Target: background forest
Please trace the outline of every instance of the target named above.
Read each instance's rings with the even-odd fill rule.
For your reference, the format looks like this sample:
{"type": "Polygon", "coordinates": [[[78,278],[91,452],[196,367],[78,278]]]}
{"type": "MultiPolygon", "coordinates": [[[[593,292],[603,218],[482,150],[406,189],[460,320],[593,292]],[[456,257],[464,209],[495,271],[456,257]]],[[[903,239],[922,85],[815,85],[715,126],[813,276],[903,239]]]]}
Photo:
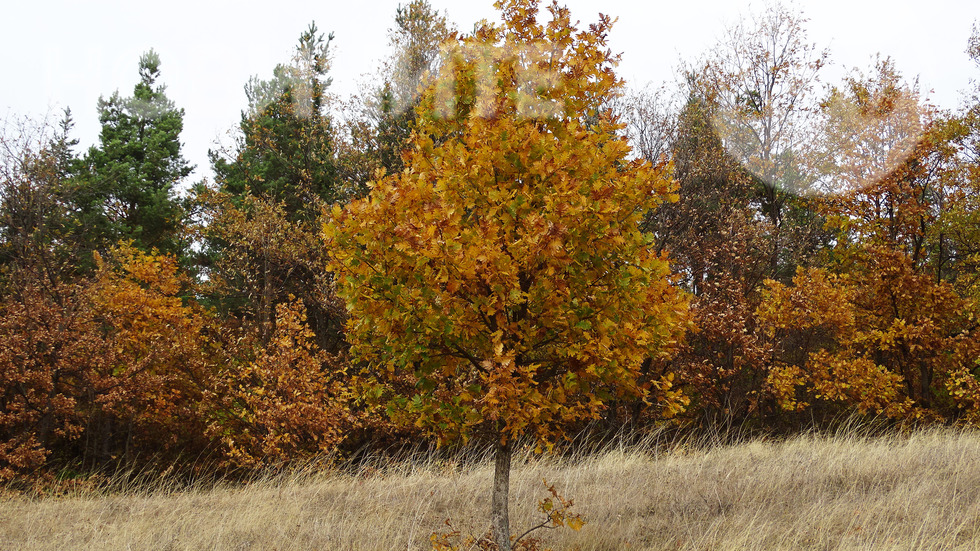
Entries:
{"type": "MultiPolygon", "coordinates": [[[[180,143],[184,112],[166,96],[162,59],[152,49],[138,60],[139,82],[128,96],[115,92],[97,104],[102,129],[97,146],[78,152],[69,111],[59,124],[7,120],[0,148],[0,480],[28,480],[131,466],[196,474],[209,468],[228,475],[331,455],[344,457],[425,440],[433,444],[476,439],[505,449],[522,437],[546,447],[628,429],[639,433],[666,424],[679,430],[790,432],[854,413],[901,423],[979,424],[980,406],[980,88],[968,90],[960,110],[931,107],[886,56],[834,83],[822,79],[830,54],[807,41],[805,17],[777,4],[740,22],[712,49],[682,65],[674,85],[630,91],[614,72],[616,57],[604,47],[610,19],[580,28],[556,5],[538,22],[535,2],[500,2],[504,22],[461,34],[423,0],[415,0],[395,13],[390,55],[371,89],[348,99],[330,95],[330,36],[312,24],[300,34],[293,58],[249,82],[234,144],[209,153],[215,180],[194,182],[180,143]]],[[[980,65],[980,32],[975,29],[966,51],[980,65]]]]}

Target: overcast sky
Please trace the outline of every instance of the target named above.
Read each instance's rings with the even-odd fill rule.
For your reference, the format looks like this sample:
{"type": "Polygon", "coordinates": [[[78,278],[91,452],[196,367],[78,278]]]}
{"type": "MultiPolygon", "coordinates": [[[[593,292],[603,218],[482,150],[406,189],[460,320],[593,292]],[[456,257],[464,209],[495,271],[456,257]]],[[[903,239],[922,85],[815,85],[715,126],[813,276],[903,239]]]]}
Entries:
{"type": "MultiPolygon", "coordinates": [[[[332,73],[335,94],[346,96],[359,90],[387,52],[387,37],[399,0],[376,0],[307,2],[280,0],[273,2],[186,0],[152,3],[128,1],[21,1],[8,3],[0,20],[0,119],[22,116],[59,120],[61,108],[71,107],[76,123],[76,134],[85,148],[95,143],[98,135],[96,100],[117,90],[129,96],[136,81],[139,55],[152,47],[161,55],[161,78],[172,100],[185,110],[184,156],[199,167],[194,178],[210,177],[206,150],[236,125],[246,101],[243,86],[253,74],[268,79],[275,65],[289,60],[299,35],[314,19],[323,32],[334,32],[332,73]]],[[[891,1],[825,0],[790,3],[810,19],[806,26],[810,41],[830,49],[832,69],[839,75],[848,67],[870,68],[876,53],[889,55],[907,78],[919,77],[920,87],[937,106],[955,108],[962,94],[980,74],[965,52],[968,36],[980,13],[976,0],[891,1]]],[[[609,0],[566,0],[574,19],[591,24],[599,11],[619,18],[610,37],[612,49],[623,54],[619,73],[633,86],[672,81],[680,59],[692,60],[717,42],[727,27],[765,4],[718,0],[664,2],[609,0]]],[[[444,11],[460,30],[467,31],[480,19],[498,19],[491,0],[468,2],[430,1],[437,10],[444,11]]]]}

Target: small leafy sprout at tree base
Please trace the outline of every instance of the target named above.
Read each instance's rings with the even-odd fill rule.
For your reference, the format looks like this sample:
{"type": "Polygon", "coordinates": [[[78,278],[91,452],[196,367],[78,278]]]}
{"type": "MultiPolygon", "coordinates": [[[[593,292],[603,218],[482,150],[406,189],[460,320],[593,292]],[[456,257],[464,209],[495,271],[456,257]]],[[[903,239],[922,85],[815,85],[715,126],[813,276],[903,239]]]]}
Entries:
{"type": "MultiPolygon", "coordinates": [[[[542,546],[544,541],[537,537],[529,537],[531,533],[540,529],[552,529],[567,527],[578,532],[586,523],[579,514],[572,514],[569,510],[574,504],[574,500],[563,497],[553,486],[542,480],[551,496],[539,501],[537,509],[544,517],[538,524],[531,527],[518,536],[511,536],[513,551],[550,551],[542,546]]],[[[444,523],[451,531],[442,533],[433,533],[430,538],[433,551],[456,551],[462,549],[477,549],[485,551],[495,551],[500,550],[493,538],[492,530],[480,537],[469,535],[464,537],[458,529],[454,529],[451,520],[447,519],[444,523]],[[457,539],[459,544],[453,544],[457,539]]]]}

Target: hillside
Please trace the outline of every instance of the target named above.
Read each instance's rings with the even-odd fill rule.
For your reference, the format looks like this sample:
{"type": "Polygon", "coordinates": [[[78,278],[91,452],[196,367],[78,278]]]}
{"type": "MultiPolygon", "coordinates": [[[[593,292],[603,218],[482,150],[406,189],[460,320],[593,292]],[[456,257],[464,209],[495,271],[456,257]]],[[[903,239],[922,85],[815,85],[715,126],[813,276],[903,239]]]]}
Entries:
{"type": "MultiPolygon", "coordinates": [[[[980,549],[980,433],[930,429],[903,436],[869,437],[797,437],[784,441],[752,441],[730,446],[677,446],[656,456],[642,449],[613,448],[585,457],[564,460],[524,454],[514,465],[511,518],[517,534],[530,524],[533,503],[547,494],[542,479],[554,484],[588,523],[580,532],[563,529],[542,534],[552,549],[610,550],[623,549],[823,549],[980,549]]],[[[364,466],[355,474],[324,472],[264,480],[247,486],[177,491],[161,483],[156,490],[114,492],[39,499],[6,496],[0,504],[0,549],[335,549],[339,550],[428,549],[432,532],[447,532],[446,518],[464,533],[478,533],[484,525],[492,470],[486,461],[470,466],[429,459],[382,468],[364,466]]]]}

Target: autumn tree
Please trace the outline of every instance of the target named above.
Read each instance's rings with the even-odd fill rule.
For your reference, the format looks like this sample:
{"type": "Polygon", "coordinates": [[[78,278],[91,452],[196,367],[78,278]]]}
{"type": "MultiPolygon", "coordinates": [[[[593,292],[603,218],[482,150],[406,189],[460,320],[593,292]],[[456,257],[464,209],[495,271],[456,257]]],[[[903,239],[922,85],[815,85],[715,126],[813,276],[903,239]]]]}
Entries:
{"type": "Polygon", "coordinates": [[[215,353],[210,336],[216,325],[210,314],[189,296],[190,284],[188,276],[181,270],[176,256],[142,251],[130,242],[124,242],[111,249],[104,259],[97,253],[98,272],[89,293],[94,319],[112,346],[114,354],[97,373],[99,380],[96,403],[87,420],[83,455],[98,465],[114,459],[131,463],[139,456],[173,459],[180,455],[204,451],[206,446],[202,391],[210,387],[215,353]]]}
{"type": "Polygon", "coordinates": [[[714,106],[692,90],[690,97],[677,118],[676,131],[670,142],[670,154],[678,187],[678,201],[666,204],[646,215],[643,226],[655,236],[654,244],[658,251],[669,252],[677,283],[691,293],[691,315],[695,327],[671,362],[670,369],[677,374],[692,402],[686,413],[695,421],[712,425],[743,422],[756,408],[757,394],[764,384],[768,351],[758,333],[754,312],[759,300],[759,287],[770,272],[770,258],[775,245],[769,221],[756,215],[753,206],[754,178],[724,146],[712,123],[714,106]]]}
{"type": "Polygon", "coordinates": [[[759,314],[778,348],[769,384],[783,407],[790,410],[832,411],[835,406],[916,419],[978,419],[976,311],[973,301],[956,290],[954,262],[943,222],[960,185],[949,170],[956,162],[957,149],[949,140],[956,137],[919,99],[915,86],[906,84],[890,62],[880,62],[872,76],[855,75],[826,102],[828,178],[836,191],[820,200],[835,238],[824,267],[797,271],[792,287],[769,280],[759,314]]]}
{"type": "Polygon", "coordinates": [[[65,181],[59,159],[51,145],[61,139],[46,125],[24,120],[6,122],[0,134],[0,344],[0,442],[0,478],[7,479],[39,470],[63,443],[72,441],[81,431],[83,420],[77,409],[75,388],[88,388],[88,377],[111,350],[111,344],[96,332],[86,291],[90,282],[75,279],[73,250],[61,245],[68,242],[69,210],[64,200],[65,181]]]}
{"type": "Polygon", "coordinates": [[[215,375],[215,384],[207,390],[211,416],[207,432],[220,446],[226,464],[241,467],[276,466],[321,454],[331,454],[351,431],[355,415],[351,408],[352,396],[347,382],[343,357],[327,354],[316,345],[314,335],[306,322],[305,308],[299,300],[277,304],[275,331],[269,343],[264,345],[248,335],[229,335],[239,343],[226,343],[225,352],[229,359],[215,375]]]}
{"type": "Polygon", "coordinates": [[[804,17],[780,4],[773,4],[728,29],[727,36],[697,64],[687,69],[689,81],[701,97],[712,104],[712,122],[725,147],[755,178],[752,200],[754,208],[769,221],[776,245],[770,258],[771,275],[788,278],[802,259],[811,254],[819,237],[819,221],[814,219],[811,207],[799,197],[809,192],[811,177],[806,170],[818,102],[819,73],[830,55],[807,41],[804,17]]]}
{"type": "Polygon", "coordinates": [[[44,281],[31,278],[19,279],[4,286],[0,308],[0,443],[0,479],[7,480],[20,476],[41,474],[53,454],[63,461],[76,458],[65,453],[84,433],[87,415],[94,405],[91,392],[104,386],[102,377],[115,357],[111,340],[100,330],[88,292],[91,281],[44,281]]]}
{"type": "MultiPolygon", "coordinates": [[[[562,438],[565,424],[598,416],[610,398],[648,394],[637,382],[643,359],[667,355],[679,337],[687,311],[683,297],[668,281],[668,260],[650,249],[651,236],[639,230],[642,212],[670,196],[670,173],[631,156],[627,141],[616,134],[622,126],[601,105],[621,84],[612,70],[617,60],[605,47],[611,20],[605,16],[584,31],[573,27],[568,10],[550,4],[551,21],[539,24],[536,1],[498,2],[504,25],[485,24],[453,46],[436,82],[424,93],[419,110],[421,128],[412,143],[405,170],[374,182],[369,197],[335,209],[325,231],[339,290],[351,314],[347,329],[354,351],[388,387],[378,388],[393,418],[425,428],[442,442],[484,434],[493,442],[495,470],[491,504],[492,529],[499,549],[511,549],[507,502],[511,454],[516,438],[528,434],[544,445],[562,438]]],[[[680,406],[666,377],[652,383],[664,392],[663,413],[672,414],[680,406]]]]}

